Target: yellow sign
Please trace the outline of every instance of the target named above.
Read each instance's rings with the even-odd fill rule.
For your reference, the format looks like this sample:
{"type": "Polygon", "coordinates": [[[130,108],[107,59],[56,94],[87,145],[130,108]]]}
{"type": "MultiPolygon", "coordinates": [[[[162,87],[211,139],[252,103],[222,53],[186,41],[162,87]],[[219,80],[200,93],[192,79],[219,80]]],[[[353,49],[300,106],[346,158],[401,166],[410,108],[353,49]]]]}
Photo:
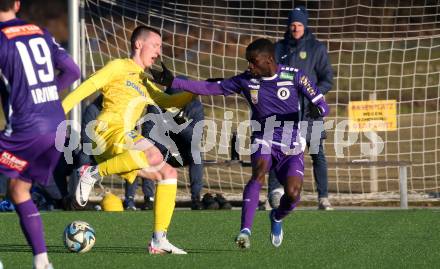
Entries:
{"type": "Polygon", "coordinates": [[[351,132],[370,131],[392,131],[397,129],[396,102],[396,100],[374,100],[370,101],[353,101],[349,102],[349,118],[350,122],[349,129],[351,132]]]}

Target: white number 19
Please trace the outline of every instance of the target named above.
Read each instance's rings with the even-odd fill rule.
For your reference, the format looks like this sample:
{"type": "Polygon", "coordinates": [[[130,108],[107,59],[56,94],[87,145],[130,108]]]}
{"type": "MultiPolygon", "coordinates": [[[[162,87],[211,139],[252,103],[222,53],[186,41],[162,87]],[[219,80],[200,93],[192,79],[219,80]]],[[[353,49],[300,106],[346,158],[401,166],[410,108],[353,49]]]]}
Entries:
{"type": "Polygon", "coordinates": [[[53,66],[51,58],[51,53],[47,44],[44,38],[39,37],[29,40],[29,45],[36,64],[40,66],[45,64],[45,67],[37,68],[37,72],[35,72],[34,67],[32,63],[31,56],[27,47],[24,43],[20,41],[16,42],[16,46],[19,52],[26,75],[30,87],[38,83],[37,74],[40,82],[50,82],[54,80],[54,73],[53,66]]]}

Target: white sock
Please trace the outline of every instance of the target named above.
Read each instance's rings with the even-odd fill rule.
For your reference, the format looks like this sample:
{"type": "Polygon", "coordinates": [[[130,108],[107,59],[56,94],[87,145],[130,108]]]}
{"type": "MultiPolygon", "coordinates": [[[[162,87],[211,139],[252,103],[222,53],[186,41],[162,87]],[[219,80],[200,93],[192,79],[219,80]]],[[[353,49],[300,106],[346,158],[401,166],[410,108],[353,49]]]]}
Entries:
{"type": "Polygon", "coordinates": [[[45,253],[40,253],[34,256],[34,267],[37,268],[44,268],[47,264],[48,266],[49,262],[47,252],[43,252],[45,253]]]}
{"type": "Polygon", "coordinates": [[[164,238],[166,238],[166,232],[162,231],[156,231],[158,232],[153,232],[153,239],[156,243],[157,242],[161,239],[164,238]]]}

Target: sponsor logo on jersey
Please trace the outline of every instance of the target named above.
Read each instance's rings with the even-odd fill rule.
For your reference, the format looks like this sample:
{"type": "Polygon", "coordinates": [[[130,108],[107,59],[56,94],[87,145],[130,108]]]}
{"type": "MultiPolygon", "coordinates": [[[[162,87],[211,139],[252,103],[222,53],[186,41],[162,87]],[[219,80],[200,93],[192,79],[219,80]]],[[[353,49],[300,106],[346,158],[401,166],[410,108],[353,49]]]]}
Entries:
{"type": "Polygon", "coordinates": [[[59,97],[56,85],[51,85],[53,86],[44,87],[31,90],[31,93],[34,104],[39,104],[57,100],[59,100],[59,97]]]}
{"type": "Polygon", "coordinates": [[[250,82],[255,84],[259,84],[261,82],[259,80],[255,78],[251,78],[250,81],[250,82]]]}
{"type": "Polygon", "coordinates": [[[132,88],[136,90],[140,95],[145,96],[145,95],[139,86],[133,82],[129,80],[126,81],[126,86],[132,88]]]}
{"type": "Polygon", "coordinates": [[[277,82],[277,86],[288,86],[293,85],[293,81],[279,81],[281,82],[277,82]]]}
{"type": "Polygon", "coordinates": [[[9,152],[5,151],[3,151],[0,156],[0,164],[1,164],[11,169],[16,171],[21,172],[27,167],[28,163],[28,162],[16,156],[9,152]]]}
{"type": "Polygon", "coordinates": [[[43,35],[43,31],[38,26],[31,24],[27,24],[25,25],[13,26],[7,27],[1,30],[9,40],[10,39],[20,36],[24,36],[38,34],[43,35]]]}
{"type": "Polygon", "coordinates": [[[281,79],[292,80],[294,79],[294,75],[291,73],[286,72],[282,72],[281,71],[280,76],[281,79]]]}
{"type": "Polygon", "coordinates": [[[316,95],[316,92],[311,85],[310,81],[304,74],[300,79],[300,83],[305,87],[307,91],[312,97],[316,95]]]}
{"type": "Polygon", "coordinates": [[[280,100],[285,100],[289,98],[290,96],[290,92],[288,88],[284,87],[280,88],[279,88],[277,92],[277,95],[280,100]]]}
{"type": "Polygon", "coordinates": [[[253,89],[258,90],[260,89],[260,85],[256,85],[251,84],[247,85],[250,87],[249,88],[253,89]]]}
{"type": "Polygon", "coordinates": [[[307,57],[307,52],[305,51],[300,51],[299,55],[300,59],[305,60],[307,57]]]}

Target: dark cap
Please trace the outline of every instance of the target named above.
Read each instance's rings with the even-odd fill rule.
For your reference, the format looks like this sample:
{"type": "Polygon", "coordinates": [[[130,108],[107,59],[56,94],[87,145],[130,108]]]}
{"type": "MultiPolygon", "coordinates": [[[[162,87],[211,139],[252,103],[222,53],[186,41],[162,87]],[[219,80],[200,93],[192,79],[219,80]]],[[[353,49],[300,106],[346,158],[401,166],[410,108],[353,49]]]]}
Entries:
{"type": "Polygon", "coordinates": [[[305,7],[303,6],[299,6],[290,11],[288,19],[288,26],[289,26],[294,22],[299,22],[303,24],[305,28],[306,26],[307,28],[308,17],[308,13],[305,7]]]}

